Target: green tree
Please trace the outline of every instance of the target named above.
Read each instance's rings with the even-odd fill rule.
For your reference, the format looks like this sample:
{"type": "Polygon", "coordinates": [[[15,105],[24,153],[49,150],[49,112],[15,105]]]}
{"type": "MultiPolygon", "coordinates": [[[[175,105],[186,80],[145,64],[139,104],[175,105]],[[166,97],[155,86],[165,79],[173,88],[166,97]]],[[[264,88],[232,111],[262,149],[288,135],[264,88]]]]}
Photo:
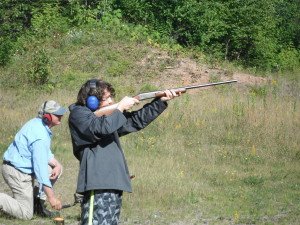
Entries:
{"type": "Polygon", "coordinates": [[[300,21],[300,1],[296,0],[278,0],[275,7],[276,7],[276,15],[278,23],[277,22],[278,36],[279,40],[281,44],[290,46],[291,48],[291,45],[299,50],[300,46],[300,25],[299,27],[300,21]]]}
{"type": "Polygon", "coordinates": [[[22,1],[2,0],[0,3],[0,42],[1,40],[0,49],[0,65],[4,65],[8,63],[10,59],[10,55],[14,50],[14,43],[21,34],[30,26],[31,14],[31,7],[30,1],[22,1]]]}
{"type": "Polygon", "coordinates": [[[297,57],[293,49],[294,48],[299,52],[300,16],[300,4],[298,0],[291,0],[287,1],[281,0],[205,0],[159,0],[155,1],[149,0],[115,0],[114,6],[121,9],[124,17],[127,21],[137,24],[141,23],[152,28],[157,31],[166,35],[175,40],[180,44],[188,46],[196,47],[209,54],[213,54],[216,58],[239,61],[245,65],[259,68],[267,70],[272,70],[278,67],[280,59],[277,55],[282,52],[288,53],[285,49],[291,49],[296,58],[292,61],[297,61],[297,57]]]}
{"type": "Polygon", "coordinates": [[[40,30],[37,32],[41,33],[41,29],[48,28],[55,25],[56,28],[60,27],[64,27],[65,23],[60,14],[61,14],[63,10],[66,5],[65,0],[51,0],[44,3],[46,1],[38,0],[0,0],[0,38],[1,42],[0,47],[0,65],[4,65],[8,63],[11,55],[14,51],[15,47],[15,44],[20,36],[24,35],[28,30],[32,28],[32,21],[35,17],[35,28],[40,30]]]}

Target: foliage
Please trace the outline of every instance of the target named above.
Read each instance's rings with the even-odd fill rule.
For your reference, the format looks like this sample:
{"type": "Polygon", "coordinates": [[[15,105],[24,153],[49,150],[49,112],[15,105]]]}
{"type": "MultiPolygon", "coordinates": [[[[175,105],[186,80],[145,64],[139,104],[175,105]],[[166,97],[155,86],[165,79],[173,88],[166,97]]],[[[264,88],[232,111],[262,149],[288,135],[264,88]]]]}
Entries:
{"type": "Polygon", "coordinates": [[[53,34],[59,32],[65,32],[67,27],[66,19],[60,13],[62,9],[59,6],[55,0],[45,2],[40,0],[28,1],[30,0],[20,1],[8,0],[4,0],[0,2],[0,28],[1,32],[0,40],[4,42],[0,45],[0,55],[1,57],[0,62],[2,66],[7,64],[14,53],[19,47],[18,39],[23,37],[21,36],[25,36],[30,39],[32,37],[26,36],[28,35],[28,31],[32,31],[34,35],[41,37],[45,37],[53,34]]]}
{"type": "Polygon", "coordinates": [[[87,24],[93,25],[97,19],[98,9],[90,9],[89,7],[82,4],[78,1],[71,1],[69,5],[66,8],[66,13],[69,19],[69,22],[71,26],[79,26],[87,24]]]}
{"type": "Polygon", "coordinates": [[[279,68],[283,71],[296,71],[299,67],[300,56],[300,52],[295,49],[296,48],[291,47],[290,48],[286,48],[281,50],[282,51],[278,54],[278,58],[279,68]]]}
{"type": "Polygon", "coordinates": [[[0,42],[1,40],[0,49],[0,65],[4,66],[9,62],[12,55],[14,51],[14,43],[17,39],[30,25],[30,21],[31,17],[30,8],[31,8],[30,1],[22,1],[4,0],[0,2],[0,42]]]}
{"type": "Polygon", "coordinates": [[[211,0],[159,0],[155,1],[149,0],[75,0],[25,1],[3,0],[0,4],[0,26],[1,30],[0,63],[3,67],[9,63],[13,55],[21,46],[15,41],[32,38],[36,40],[52,36],[63,35],[73,30],[84,28],[109,30],[119,37],[131,37],[131,40],[146,41],[156,47],[167,47],[175,49],[190,48],[205,53],[208,60],[213,63],[224,60],[238,63],[246,67],[250,67],[262,71],[272,72],[297,71],[300,66],[299,46],[300,34],[300,3],[296,0],[285,1],[281,0],[253,0],[249,1],[243,0],[211,0]]]}
{"type": "Polygon", "coordinates": [[[39,8],[34,8],[32,11],[33,16],[31,20],[31,28],[34,34],[35,35],[41,37],[46,37],[56,33],[64,33],[66,32],[68,27],[67,20],[66,18],[61,15],[59,9],[58,5],[54,4],[45,3],[39,8]]]}
{"type": "Polygon", "coordinates": [[[50,60],[45,49],[40,49],[36,51],[33,57],[31,68],[28,70],[28,74],[29,82],[34,85],[41,86],[47,84],[51,75],[50,62],[50,60]]]}
{"type": "Polygon", "coordinates": [[[300,46],[300,29],[299,25],[300,21],[300,6],[299,1],[295,0],[286,1],[280,0],[282,1],[277,1],[277,4],[275,5],[278,24],[277,27],[278,33],[278,37],[281,44],[286,45],[291,47],[292,46],[299,50],[300,46]]]}
{"type": "MultiPolygon", "coordinates": [[[[255,0],[249,1],[231,0],[227,1],[219,0],[212,1],[208,0],[198,1],[194,0],[180,1],[182,0],[156,1],[145,0],[123,1],[116,0],[116,7],[120,7],[126,20],[138,24],[143,24],[152,27],[161,33],[166,34],[178,41],[181,44],[191,46],[197,46],[207,54],[220,59],[241,61],[246,66],[256,67],[265,70],[284,70],[288,68],[281,68],[280,60],[277,56],[278,53],[292,47],[299,52],[300,29],[298,25],[300,20],[298,0],[286,1],[276,0],[278,1],[268,0],[261,1],[255,0]]],[[[296,67],[300,67],[299,61],[296,67]]]]}
{"type": "Polygon", "coordinates": [[[2,37],[0,37],[0,65],[2,65],[2,66],[7,64],[10,60],[10,56],[12,51],[13,51],[13,45],[12,41],[11,41],[8,39],[6,39],[2,37]]]}

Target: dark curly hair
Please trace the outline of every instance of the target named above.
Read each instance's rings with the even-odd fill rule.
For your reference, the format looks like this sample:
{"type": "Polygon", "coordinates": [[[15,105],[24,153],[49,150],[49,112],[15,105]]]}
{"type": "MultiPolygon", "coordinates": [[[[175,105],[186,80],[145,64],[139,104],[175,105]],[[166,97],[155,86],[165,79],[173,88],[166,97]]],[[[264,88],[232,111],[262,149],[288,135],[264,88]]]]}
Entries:
{"type": "Polygon", "coordinates": [[[92,80],[88,80],[85,84],[84,83],[78,93],[76,105],[86,106],[86,99],[90,96],[94,96],[101,100],[104,94],[104,91],[107,90],[111,95],[113,98],[115,95],[115,90],[110,83],[104,81],[100,79],[90,79],[92,80]],[[91,82],[93,82],[96,84],[96,88],[91,88],[91,82]]]}

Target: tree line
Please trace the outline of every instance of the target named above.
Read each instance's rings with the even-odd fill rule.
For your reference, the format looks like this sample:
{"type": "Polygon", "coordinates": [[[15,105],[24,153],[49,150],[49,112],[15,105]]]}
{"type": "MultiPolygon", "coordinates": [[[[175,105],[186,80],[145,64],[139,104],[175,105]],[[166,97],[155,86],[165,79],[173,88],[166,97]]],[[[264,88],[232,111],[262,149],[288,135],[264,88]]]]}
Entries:
{"type": "Polygon", "coordinates": [[[100,20],[107,14],[115,15],[117,11],[123,22],[143,26],[154,32],[158,33],[160,37],[166,37],[172,41],[184,47],[196,49],[217,59],[237,62],[247,67],[258,68],[267,71],[285,71],[299,69],[300,61],[300,0],[47,0],[1,0],[0,5],[0,64],[5,67],[16,48],[16,44],[20,38],[29,33],[33,34],[37,33],[42,36],[46,36],[54,30],[64,32],[73,27],[77,27],[95,20],[100,20]]]}

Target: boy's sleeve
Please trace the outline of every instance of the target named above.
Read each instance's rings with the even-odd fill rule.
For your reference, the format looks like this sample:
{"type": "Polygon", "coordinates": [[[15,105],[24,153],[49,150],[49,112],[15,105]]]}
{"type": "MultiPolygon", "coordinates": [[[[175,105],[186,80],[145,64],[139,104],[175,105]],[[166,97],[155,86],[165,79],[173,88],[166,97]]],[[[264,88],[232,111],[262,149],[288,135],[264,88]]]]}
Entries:
{"type": "Polygon", "coordinates": [[[138,131],[144,128],[150,124],[153,121],[166,109],[168,105],[167,102],[164,102],[159,99],[155,99],[150,103],[145,104],[142,108],[136,111],[130,112],[124,112],[125,117],[127,118],[127,122],[118,130],[118,132],[120,136],[125,135],[129,133],[138,131]]]}

